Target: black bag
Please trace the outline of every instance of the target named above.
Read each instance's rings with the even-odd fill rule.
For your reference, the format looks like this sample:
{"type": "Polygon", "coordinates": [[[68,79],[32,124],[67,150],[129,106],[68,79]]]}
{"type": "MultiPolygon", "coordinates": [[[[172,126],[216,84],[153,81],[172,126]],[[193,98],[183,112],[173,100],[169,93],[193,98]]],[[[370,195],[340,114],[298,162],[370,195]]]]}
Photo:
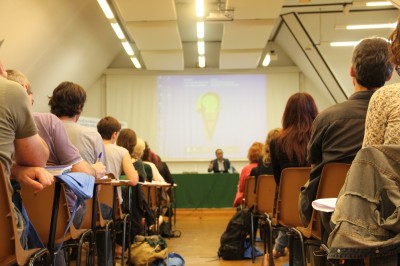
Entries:
{"type": "Polygon", "coordinates": [[[178,230],[174,230],[173,232],[171,224],[168,222],[163,222],[160,226],[159,230],[159,234],[163,237],[171,238],[172,237],[179,237],[181,236],[181,232],[178,230]]]}
{"type": "Polygon", "coordinates": [[[240,260],[244,258],[245,243],[246,239],[251,233],[251,216],[252,208],[248,209],[239,209],[234,215],[229,222],[225,231],[222,235],[220,241],[220,247],[218,251],[218,256],[225,260],[240,260]]]}

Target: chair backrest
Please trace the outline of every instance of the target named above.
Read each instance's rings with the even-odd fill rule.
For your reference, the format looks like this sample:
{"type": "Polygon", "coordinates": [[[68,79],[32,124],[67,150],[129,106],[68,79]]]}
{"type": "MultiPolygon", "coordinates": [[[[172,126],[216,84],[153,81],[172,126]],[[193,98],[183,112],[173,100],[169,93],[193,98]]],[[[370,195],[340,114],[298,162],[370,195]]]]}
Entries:
{"type": "MultiPolygon", "coordinates": [[[[51,186],[47,187],[37,194],[34,194],[30,187],[21,184],[21,193],[26,211],[30,220],[35,227],[41,241],[46,245],[48,244],[53,204],[53,200],[55,192],[55,181],[51,186]]],[[[69,216],[69,212],[64,193],[60,193],[59,198],[60,196],[58,211],[57,222],[55,236],[55,243],[60,243],[64,240],[65,241],[71,238],[71,236],[68,231],[63,240],[65,230],[68,224],[69,216]]],[[[62,185],[61,191],[64,189],[62,185]]]]}
{"type": "Polygon", "coordinates": [[[338,163],[327,163],[323,168],[319,185],[316,198],[333,198],[337,197],[344,183],[349,169],[352,164],[338,163]]]}
{"type": "Polygon", "coordinates": [[[19,237],[15,221],[14,209],[11,198],[11,194],[9,190],[8,178],[5,175],[1,163],[0,164],[0,194],[2,197],[0,204],[0,226],[1,230],[0,237],[0,265],[13,265],[17,263],[19,265],[23,265],[27,264],[30,257],[40,249],[36,249],[24,250],[19,240],[19,237]]]}
{"type": "MultiPolygon", "coordinates": [[[[349,169],[352,164],[338,163],[326,163],[322,171],[320,179],[316,196],[316,199],[325,198],[333,198],[337,197],[344,183],[349,169]]],[[[309,225],[305,228],[298,228],[304,236],[308,238],[312,237],[316,239],[321,240],[321,229],[320,216],[317,210],[313,210],[311,219],[309,225]]]]}
{"type": "Polygon", "coordinates": [[[254,193],[255,189],[255,177],[253,176],[249,176],[245,181],[244,191],[243,196],[243,207],[245,207],[249,208],[254,205],[256,204],[256,194],[254,193]]]}
{"type": "Polygon", "coordinates": [[[306,183],[309,178],[311,167],[293,167],[291,168],[286,168],[282,170],[281,175],[280,183],[278,193],[276,211],[276,218],[278,223],[283,226],[288,227],[296,227],[302,225],[300,218],[298,207],[298,200],[301,187],[306,183]]]}
{"type": "Polygon", "coordinates": [[[268,213],[272,217],[274,206],[276,187],[276,183],[273,175],[260,175],[257,180],[256,189],[256,212],[263,213],[268,213]]]}

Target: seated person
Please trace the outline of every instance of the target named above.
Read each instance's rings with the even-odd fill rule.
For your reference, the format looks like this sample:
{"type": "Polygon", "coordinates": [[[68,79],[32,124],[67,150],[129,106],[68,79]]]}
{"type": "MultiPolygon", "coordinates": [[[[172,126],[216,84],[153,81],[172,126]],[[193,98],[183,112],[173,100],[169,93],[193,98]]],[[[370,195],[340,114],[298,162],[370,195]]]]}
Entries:
{"type": "Polygon", "coordinates": [[[241,205],[245,188],[245,184],[246,180],[250,177],[250,173],[253,168],[257,167],[258,158],[259,158],[261,153],[262,153],[263,148],[263,144],[259,142],[254,142],[249,149],[247,157],[249,161],[249,164],[243,167],[239,179],[238,188],[235,199],[233,205],[233,207],[237,207],[237,206],[241,205]]]}
{"type": "Polygon", "coordinates": [[[208,172],[221,173],[228,173],[229,169],[231,168],[231,164],[229,160],[225,158],[223,158],[223,153],[222,149],[217,149],[215,152],[215,154],[217,158],[211,161],[208,168],[208,172]]]}

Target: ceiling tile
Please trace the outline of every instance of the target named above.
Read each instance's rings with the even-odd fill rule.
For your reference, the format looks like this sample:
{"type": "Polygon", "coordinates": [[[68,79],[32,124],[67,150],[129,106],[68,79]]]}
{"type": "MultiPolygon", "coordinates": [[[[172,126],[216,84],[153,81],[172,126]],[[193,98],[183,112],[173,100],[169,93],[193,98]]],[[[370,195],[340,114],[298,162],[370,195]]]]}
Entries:
{"type": "Polygon", "coordinates": [[[125,21],[152,21],[173,20],[177,19],[175,4],[175,0],[115,0],[117,6],[122,16],[125,21]]]}
{"type": "Polygon", "coordinates": [[[174,70],[179,71],[184,70],[184,64],[183,53],[180,49],[176,51],[142,51],[141,54],[142,58],[145,63],[146,69],[151,70],[174,70]]]}
{"type": "Polygon", "coordinates": [[[135,43],[139,50],[171,50],[182,49],[182,45],[181,40],[176,21],[166,21],[160,22],[128,22],[127,27],[135,43]]]}
{"type": "Polygon", "coordinates": [[[257,68],[262,53],[262,49],[255,49],[251,50],[221,50],[220,54],[220,58],[219,69],[253,69],[257,68]]]}

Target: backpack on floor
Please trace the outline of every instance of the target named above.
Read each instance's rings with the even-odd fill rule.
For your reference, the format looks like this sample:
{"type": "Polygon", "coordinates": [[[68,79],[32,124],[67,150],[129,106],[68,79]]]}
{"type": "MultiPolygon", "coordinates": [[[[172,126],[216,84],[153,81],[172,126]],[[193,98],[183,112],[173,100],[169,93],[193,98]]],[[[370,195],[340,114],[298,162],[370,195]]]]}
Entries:
{"type": "Polygon", "coordinates": [[[251,233],[251,216],[252,208],[248,209],[239,209],[234,215],[229,222],[225,231],[222,235],[220,241],[220,247],[218,251],[218,256],[225,260],[240,260],[244,258],[245,244],[246,239],[251,233]]]}

